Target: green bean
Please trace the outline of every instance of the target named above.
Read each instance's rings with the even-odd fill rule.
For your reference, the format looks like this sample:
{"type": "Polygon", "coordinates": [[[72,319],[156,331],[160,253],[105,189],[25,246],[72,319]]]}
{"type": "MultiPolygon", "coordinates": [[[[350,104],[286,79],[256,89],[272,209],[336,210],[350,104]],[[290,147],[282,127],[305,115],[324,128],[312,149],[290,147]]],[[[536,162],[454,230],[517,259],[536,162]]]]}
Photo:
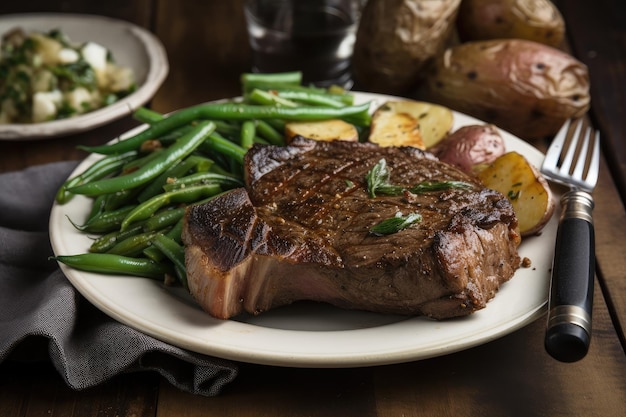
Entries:
{"type": "Polygon", "coordinates": [[[123,240],[118,242],[105,253],[134,257],[142,253],[144,249],[150,246],[154,238],[159,232],[144,232],[130,236],[123,240]]]}
{"type": "Polygon", "coordinates": [[[193,106],[179,111],[154,124],[147,129],[134,136],[113,144],[93,147],[80,147],[87,152],[109,154],[125,152],[136,149],[147,139],[157,137],[173,129],[184,125],[196,120],[210,120],[214,119],[227,120],[270,119],[298,120],[309,121],[351,117],[356,122],[363,124],[369,124],[370,116],[368,112],[370,104],[366,103],[338,108],[331,108],[315,106],[288,107],[255,105],[227,102],[215,102],[193,106]]]}
{"type": "Polygon", "coordinates": [[[57,193],[55,199],[59,204],[63,204],[67,202],[72,198],[73,194],[67,191],[68,189],[78,185],[86,183],[102,178],[115,172],[121,169],[127,162],[136,157],[136,152],[132,151],[124,154],[107,156],[98,160],[88,167],[85,171],[62,184],[57,193]]]}
{"type": "Polygon", "coordinates": [[[183,218],[186,208],[187,207],[179,207],[179,208],[163,210],[162,212],[154,213],[156,214],[149,218],[143,223],[142,229],[146,232],[158,231],[170,226],[176,223],[183,218]]]}
{"type": "MultiPolygon", "coordinates": [[[[270,91],[296,91],[308,93],[323,94],[331,94],[327,89],[320,87],[316,87],[312,85],[300,85],[283,83],[279,83],[258,81],[259,82],[251,82],[241,87],[244,95],[255,89],[270,91]]],[[[339,95],[341,94],[333,93],[339,95]]]]}
{"type": "Polygon", "coordinates": [[[193,121],[193,118],[182,120],[169,116],[158,122],[155,122],[146,129],[138,133],[131,137],[119,141],[115,143],[99,146],[78,146],[79,149],[92,153],[113,154],[122,153],[140,148],[141,144],[147,140],[157,138],[189,123],[193,121]]]}
{"type": "Polygon", "coordinates": [[[165,145],[168,145],[174,142],[181,137],[193,130],[196,126],[192,123],[190,123],[174,129],[173,129],[158,137],[158,141],[165,145]]]}
{"type": "MultiPolygon", "coordinates": [[[[181,218],[170,230],[165,233],[166,236],[171,239],[180,244],[182,244],[182,239],[181,239],[183,224],[183,218],[181,218]]],[[[155,246],[151,246],[146,248],[143,252],[144,256],[156,262],[161,262],[163,259],[163,255],[155,246]]]]}
{"type": "Polygon", "coordinates": [[[232,175],[236,175],[239,177],[243,178],[243,161],[238,161],[234,159],[231,158],[226,161],[228,165],[228,173],[229,171],[232,175]]]}
{"type": "Polygon", "coordinates": [[[80,177],[84,180],[88,180],[98,178],[102,175],[100,170],[112,164],[116,166],[122,162],[127,162],[136,158],[138,152],[134,151],[130,151],[125,153],[116,155],[112,155],[104,157],[96,161],[82,173],[78,175],[80,177]]]}
{"type": "MultiPolygon", "coordinates": [[[[175,129],[158,138],[159,141],[166,145],[167,145],[173,142],[185,133],[194,128],[195,123],[193,120],[192,122],[181,127],[175,129]]],[[[238,136],[240,131],[240,127],[238,125],[227,122],[220,120],[211,120],[215,124],[216,128],[215,131],[221,134],[229,136],[238,136]]]]}
{"type": "Polygon", "coordinates": [[[174,181],[163,186],[164,191],[171,191],[192,185],[205,184],[218,184],[228,189],[243,186],[243,182],[238,178],[231,175],[225,175],[212,172],[202,172],[188,175],[188,176],[179,178],[174,181]]]}
{"type": "MultiPolygon", "coordinates": [[[[238,137],[240,132],[241,128],[238,123],[231,123],[221,120],[211,120],[215,125],[215,132],[230,138],[234,138],[238,137]]],[[[194,128],[195,122],[191,123],[173,130],[158,138],[160,142],[165,145],[169,145],[177,139],[182,136],[182,133],[185,133],[194,128]]]]}
{"type": "Polygon", "coordinates": [[[220,132],[218,133],[229,136],[235,136],[239,134],[240,128],[238,125],[219,120],[213,120],[213,121],[216,125],[216,132],[220,132]]]}
{"type": "Polygon", "coordinates": [[[135,171],[142,166],[148,163],[161,156],[164,151],[164,148],[157,148],[146,153],[142,153],[141,156],[129,161],[123,166],[122,170],[123,174],[127,174],[135,171]]]}
{"type": "Polygon", "coordinates": [[[245,90],[258,83],[266,85],[284,85],[299,86],[302,82],[302,73],[299,71],[289,71],[291,72],[271,73],[245,73],[241,75],[241,83],[245,90]]]}
{"type": "Polygon", "coordinates": [[[140,107],[133,112],[133,117],[137,120],[143,123],[151,124],[159,121],[163,119],[164,117],[162,114],[152,110],[145,107],[140,107]]]}
{"type": "Polygon", "coordinates": [[[166,170],[148,184],[146,186],[137,196],[137,200],[141,203],[155,196],[163,191],[163,187],[167,182],[169,178],[177,178],[181,176],[185,176],[196,164],[194,160],[186,159],[176,163],[173,166],[166,170]]]}
{"type": "MultiPolygon", "coordinates": [[[[172,239],[177,243],[182,244],[182,232],[184,221],[184,212],[186,206],[183,210],[183,214],[179,220],[175,223],[171,229],[165,232],[165,237],[166,236],[172,239]]],[[[162,259],[161,253],[157,249],[153,247],[148,247],[143,251],[144,255],[153,260],[159,263],[162,259]]],[[[203,204],[218,196],[216,195],[188,204],[189,206],[203,204]]],[[[144,228],[150,222],[152,221],[152,217],[144,223],[144,228]]]]}
{"type": "Polygon", "coordinates": [[[137,221],[146,219],[153,215],[157,210],[171,203],[186,203],[196,201],[202,198],[214,195],[220,192],[221,188],[217,183],[183,188],[158,195],[133,208],[124,219],[120,226],[121,230],[125,230],[129,225],[137,221]]]}
{"type": "Polygon", "coordinates": [[[340,95],[336,94],[327,94],[311,93],[299,91],[288,90],[280,91],[280,90],[275,93],[279,96],[278,97],[295,102],[309,105],[335,107],[345,107],[347,104],[342,101],[340,95]]]}
{"type": "Polygon", "coordinates": [[[155,279],[162,279],[164,276],[164,270],[162,266],[154,262],[147,259],[122,256],[113,254],[93,253],[84,253],[84,254],[50,257],[53,259],[73,268],[85,271],[108,274],[120,274],[137,276],[155,279]]]}
{"type": "Polygon", "coordinates": [[[226,139],[214,132],[208,136],[207,140],[201,145],[200,149],[210,152],[215,152],[231,158],[241,165],[243,164],[245,153],[246,155],[247,150],[240,146],[226,139]]]}
{"type": "Polygon", "coordinates": [[[185,255],[184,248],[172,239],[162,234],[159,234],[154,237],[152,244],[160,251],[172,262],[184,288],[188,288],[187,279],[185,269],[185,255]]]}
{"type": "Polygon", "coordinates": [[[259,136],[255,135],[253,139],[253,143],[256,143],[266,145],[270,145],[270,143],[266,140],[263,138],[259,136]]]}
{"type": "Polygon", "coordinates": [[[114,178],[108,178],[75,187],[69,189],[70,192],[92,196],[103,194],[111,193],[124,190],[142,185],[154,179],[174,163],[190,154],[196,148],[213,132],[215,125],[210,122],[200,122],[195,130],[181,138],[174,144],[168,148],[157,158],[149,162],[130,174],[114,178]]]}
{"type": "Polygon", "coordinates": [[[205,156],[197,155],[192,153],[187,159],[194,162],[195,165],[194,168],[196,172],[207,172],[211,170],[215,165],[215,161],[205,156]]]}
{"type": "Polygon", "coordinates": [[[284,136],[268,122],[263,120],[256,120],[256,130],[260,136],[267,140],[270,144],[274,145],[281,146],[285,144],[284,136]]]}
{"type": "Polygon", "coordinates": [[[155,246],[151,245],[145,249],[144,250],[142,254],[148,259],[154,262],[162,262],[164,258],[164,256],[155,246]]]}
{"type": "Polygon", "coordinates": [[[253,145],[256,132],[256,127],[254,121],[248,120],[243,123],[241,129],[240,137],[241,141],[241,146],[245,149],[249,149],[253,145]]]}
{"type": "Polygon", "coordinates": [[[88,222],[105,211],[106,205],[107,196],[106,195],[102,195],[97,197],[96,197],[93,202],[90,212],[87,217],[86,222],[88,222]]]}
{"type": "Polygon", "coordinates": [[[135,200],[137,195],[141,190],[138,188],[134,188],[132,189],[128,189],[109,194],[100,195],[105,197],[104,211],[112,211],[122,207],[130,205],[135,204],[135,200]]]}
{"type": "MultiPolygon", "coordinates": [[[[336,86],[332,86],[327,89],[319,87],[301,85],[297,80],[300,78],[297,73],[288,73],[286,79],[282,73],[276,77],[266,77],[262,73],[260,78],[254,73],[252,77],[242,76],[242,88],[244,95],[249,93],[255,89],[270,91],[275,92],[287,99],[295,99],[295,96],[288,97],[293,93],[301,98],[295,101],[308,102],[312,99],[311,104],[321,104],[315,96],[323,96],[346,105],[352,105],[354,101],[354,96],[340,87],[336,86]],[[312,95],[311,99],[299,95],[312,95]]],[[[320,97],[321,101],[326,101],[320,97]]]]}
{"type": "Polygon", "coordinates": [[[213,117],[228,120],[265,119],[277,119],[309,121],[322,120],[333,118],[342,118],[350,116],[358,116],[369,123],[369,103],[365,103],[357,105],[338,108],[328,108],[311,106],[289,107],[250,105],[234,103],[226,103],[222,104],[205,104],[180,111],[188,111],[193,114],[197,114],[201,116],[213,115],[213,117]]]}
{"type": "Polygon", "coordinates": [[[342,89],[329,88],[325,90],[313,89],[305,87],[303,88],[279,88],[273,89],[274,92],[283,97],[300,102],[308,102],[320,105],[324,103],[328,100],[332,100],[343,104],[344,105],[354,105],[354,95],[342,89]]]}
{"type": "Polygon", "coordinates": [[[184,223],[184,218],[181,218],[166,234],[166,236],[172,239],[177,242],[177,243],[182,244],[182,231],[184,223]]]}
{"type": "Polygon", "coordinates": [[[245,97],[250,103],[268,106],[276,105],[280,106],[291,107],[293,108],[299,105],[293,101],[281,97],[276,94],[270,93],[270,92],[258,89],[254,89],[245,97]]]}
{"type": "Polygon", "coordinates": [[[123,231],[116,230],[101,236],[92,243],[89,249],[89,252],[96,253],[102,253],[106,252],[112,248],[118,243],[129,237],[136,235],[144,231],[142,223],[137,225],[122,232],[123,231]]]}
{"type": "Polygon", "coordinates": [[[81,231],[89,233],[106,233],[118,229],[126,217],[134,208],[134,206],[127,206],[108,212],[104,212],[97,215],[90,219],[84,225],[78,225],[70,220],[70,221],[74,227],[81,231]]]}
{"type": "Polygon", "coordinates": [[[225,169],[217,164],[215,164],[211,166],[209,171],[215,173],[227,176],[231,176],[235,178],[241,178],[238,176],[233,175],[233,173],[226,169],[225,169]]]}
{"type": "Polygon", "coordinates": [[[265,122],[277,131],[280,132],[284,132],[286,123],[284,120],[278,119],[264,119],[266,120],[262,120],[265,122]]]}

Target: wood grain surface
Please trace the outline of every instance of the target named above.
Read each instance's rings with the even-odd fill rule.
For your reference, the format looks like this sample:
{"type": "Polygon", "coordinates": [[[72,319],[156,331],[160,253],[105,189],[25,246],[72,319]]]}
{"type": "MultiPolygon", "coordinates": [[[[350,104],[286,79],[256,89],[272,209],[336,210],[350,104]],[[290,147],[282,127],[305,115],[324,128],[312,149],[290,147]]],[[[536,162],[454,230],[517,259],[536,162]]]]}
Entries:
{"type": "MultiPolygon", "coordinates": [[[[589,116],[603,135],[603,157],[599,183],[595,193],[596,252],[598,261],[591,350],[585,359],[568,365],[551,359],[543,348],[545,316],[512,334],[471,349],[435,358],[403,364],[349,369],[303,369],[241,364],[239,377],[217,397],[209,398],[183,393],[154,373],[121,375],[102,385],[83,391],[72,391],[45,357],[45,340],[36,338],[20,344],[10,358],[0,364],[0,417],[69,416],[202,417],[289,416],[390,416],[535,416],[626,417],[626,362],[624,328],[626,321],[626,225],[625,197],[626,159],[626,11],[622,0],[597,0],[593,2],[561,1],[557,1],[568,26],[568,41],[574,54],[590,67],[593,106],[589,116]]],[[[144,0],[94,2],[86,0],[32,0],[28,2],[1,2],[0,14],[47,11],[100,14],[131,21],[154,32],[165,45],[170,61],[170,74],[150,105],[156,110],[164,113],[194,104],[239,94],[239,75],[250,68],[250,54],[241,5],[242,1],[144,0]]],[[[75,145],[104,143],[137,124],[129,117],[87,133],[45,141],[0,142],[0,173],[53,161],[85,158],[75,145]]],[[[537,143],[544,150],[547,143],[537,143]]]]}

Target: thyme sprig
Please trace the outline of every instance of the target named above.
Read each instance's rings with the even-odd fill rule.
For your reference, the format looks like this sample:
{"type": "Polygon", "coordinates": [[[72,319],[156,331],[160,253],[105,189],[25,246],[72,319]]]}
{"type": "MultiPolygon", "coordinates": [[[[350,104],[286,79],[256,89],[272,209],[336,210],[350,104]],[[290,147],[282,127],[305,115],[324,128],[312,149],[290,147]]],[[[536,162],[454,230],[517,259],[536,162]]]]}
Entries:
{"type": "Polygon", "coordinates": [[[418,213],[411,213],[405,216],[401,213],[397,213],[396,216],[384,220],[370,228],[369,233],[376,236],[384,236],[396,233],[411,226],[412,225],[422,220],[422,216],[418,213]]]}
{"type": "Polygon", "coordinates": [[[390,176],[390,171],[384,157],[366,174],[366,180],[368,188],[368,193],[371,198],[375,198],[377,194],[389,195],[394,196],[401,195],[406,191],[416,194],[421,194],[429,192],[442,191],[452,189],[472,189],[472,184],[460,181],[424,181],[409,187],[401,185],[394,185],[389,182],[390,176]]]}
{"type": "Polygon", "coordinates": [[[366,175],[366,180],[368,188],[368,193],[371,198],[376,197],[376,192],[383,187],[389,185],[390,172],[387,165],[386,161],[383,157],[366,175]]]}

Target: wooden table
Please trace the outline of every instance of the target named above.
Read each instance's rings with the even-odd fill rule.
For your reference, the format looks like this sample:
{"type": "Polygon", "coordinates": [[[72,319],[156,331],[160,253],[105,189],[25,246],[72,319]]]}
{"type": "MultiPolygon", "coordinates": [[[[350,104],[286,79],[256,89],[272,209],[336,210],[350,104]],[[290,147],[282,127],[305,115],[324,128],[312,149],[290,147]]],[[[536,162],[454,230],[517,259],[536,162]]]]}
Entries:
{"type": "MultiPolygon", "coordinates": [[[[441,357],[397,365],[348,369],[298,369],[242,364],[239,377],[216,398],[206,398],[180,392],[154,373],[119,376],[101,386],[78,393],[67,388],[48,362],[31,363],[10,359],[0,365],[0,415],[4,417],[31,416],[327,416],[616,416],[626,416],[626,257],[624,249],[626,245],[626,123],[626,10],[621,0],[597,0],[593,2],[563,1],[558,2],[567,22],[573,53],[589,66],[592,79],[592,119],[603,135],[603,157],[599,184],[595,192],[597,271],[592,344],[587,358],[569,365],[551,359],[543,349],[544,317],[513,333],[478,347],[441,357]]],[[[169,77],[152,102],[153,108],[163,113],[203,101],[236,95],[239,91],[238,74],[248,70],[250,58],[240,1],[207,0],[90,2],[85,0],[2,2],[0,13],[55,11],[102,14],[127,20],[151,29],[166,45],[171,65],[169,77]]],[[[74,145],[102,143],[136,124],[129,117],[89,133],[45,141],[0,142],[0,173],[52,161],[84,158],[74,145]]]]}

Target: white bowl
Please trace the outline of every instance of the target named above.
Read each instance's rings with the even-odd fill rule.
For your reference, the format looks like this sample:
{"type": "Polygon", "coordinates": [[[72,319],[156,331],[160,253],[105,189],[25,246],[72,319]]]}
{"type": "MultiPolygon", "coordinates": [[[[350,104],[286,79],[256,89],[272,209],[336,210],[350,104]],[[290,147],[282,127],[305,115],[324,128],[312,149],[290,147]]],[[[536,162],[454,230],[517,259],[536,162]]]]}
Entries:
{"type": "Polygon", "coordinates": [[[28,32],[33,31],[46,32],[53,29],[58,29],[69,37],[71,41],[78,43],[93,41],[102,45],[110,50],[117,64],[132,68],[137,82],[137,91],[106,107],[72,118],[32,124],[0,124],[0,140],[45,139],[89,130],[128,115],[151,99],[166,78],[169,68],[166,52],[162,44],[152,33],[131,23],[102,16],[89,15],[46,13],[44,14],[20,14],[0,16],[0,35],[18,26],[28,32]]]}

